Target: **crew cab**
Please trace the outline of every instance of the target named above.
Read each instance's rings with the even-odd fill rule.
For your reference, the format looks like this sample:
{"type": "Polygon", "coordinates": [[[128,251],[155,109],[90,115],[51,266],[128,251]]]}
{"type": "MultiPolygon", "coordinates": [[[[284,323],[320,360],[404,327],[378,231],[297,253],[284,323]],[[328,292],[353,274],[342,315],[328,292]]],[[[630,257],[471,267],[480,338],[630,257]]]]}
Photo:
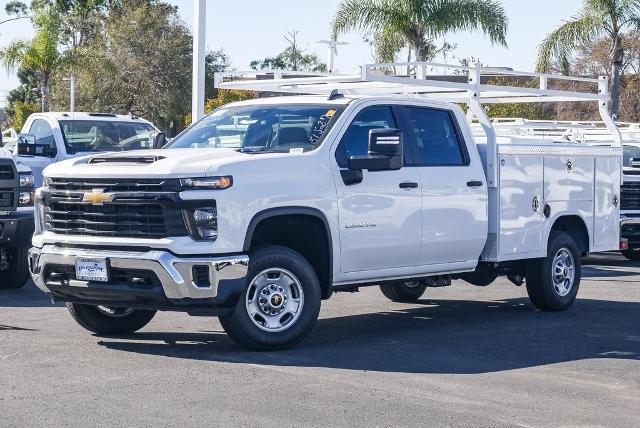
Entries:
{"type": "Polygon", "coordinates": [[[30,275],[27,266],[27,253],[31,245],[31,240],[34,229],[33,207],[34,199],[34,178],[29,168],[24,165],[16,163],[11,153],[4,148],[0,148],[0,289],[10,289],[22,287],[30,275]]]}
{"type": "MultiPolygon", "coordinates": [[[[539,310],[558,311],[569,308],[577,296],[581,277],[581,255],[619,248],[620,146],[595,147],[543,138],[499,137],[487,119],[477,94],[491,101],[511,88],[451,83],[452,99],[468,96],[469,114],[479,116],[487,135],[475,138],[466,115],[456,103],[441,101],[443,81],[369,74],[360,76],[335,76],[254,81],[234,77],[219,87],[305,93],[310,95],[258,99],[221,106],[182,133],[164,149],[91,155],[51,165],[44,170],[44,185],[36,194],[36,229],[29,258],[34,283],[54,300],[66,302],[72,316],[82,327],[99,334],[128,334],[145,326],[158,310],[183,311],[193,315],[216,315],[230,338],[251,349],[281,349],[298,343],[310,332],[319,315],[321,301],[338,292],[376,284],[391,301],[416,302],[429,287],[450,285],[454,278],[484,287],[503,274],[517,285],[525,284],[532,303],[539,310]]],[[[529,89],[516,93],[522,102],[544,102],[544,97],[605,103],[604,95],[529,89]]],[[[466,69],[480,81],[481,69],[466,69]]],[[[613,126],[611,140],[620,143],[613,126]]]]}
{"type": "Polygon", "coordinates": [[[36,187],[42,186],[42,171],[48,165],[60,161],[93,153],[153,148],[154,137],[160,133],[152,123],[135,116],[103,113],[61,112],[48,112],[46,113],[34,113],[28,117],[22,129],[22,133],[32,136],[24,141],[35,141],[34,145],[19,147],[17,144],[11,148],[18,161],[30,167],[35,176],[36,187]]]}

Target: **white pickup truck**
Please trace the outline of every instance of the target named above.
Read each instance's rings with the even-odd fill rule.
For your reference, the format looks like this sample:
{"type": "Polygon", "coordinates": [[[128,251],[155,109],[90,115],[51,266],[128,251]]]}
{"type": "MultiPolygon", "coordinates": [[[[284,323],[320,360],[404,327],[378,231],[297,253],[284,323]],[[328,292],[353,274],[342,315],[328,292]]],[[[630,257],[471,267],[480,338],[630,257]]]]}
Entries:
{"type": "Polygon", "coordinates": [[[28,117],[22,129],[22,134],[31,137],[22,140],[36,143],[20,147],[17,143],[6,147],[13,152],[19,162],[31,168],[34,174],[37,188],[42,185],[42,170],[50,164],[72,158],[94,153],[143,149],[149,149],[154,147],[154,138],[160,134],[160,140],[156,145],[163,144],[164,135],[151,123],[139,117],[104,113],[60,112],[49,112],[45,113],[34,113],[28,117]]]}
{"type": "MultiPolygon", "coordinates": [[[[43,187],[36,194],[36,230],[29,259],[34,282],[55,301],[65,301],[73,317],[82,327],[99,334],[128,334],[145,326],[158,310],[183,311],[193,315],[216,315],[231,338],[250,349],[280,349],[298,343],[309,333],[318,318],[321,301],[338,291],[354,291],[363,286],[378,285],[392,301],[414,302],[431,286],[444,286],[459,278],[484,287],[503,274],[517,285],[525,284],[533,306],[545,311],[566,310],[575,300],[581,280],[581,255],[619,248],[620,135],[606,112],[607,94],[480,85],[481,68],[451,67],[469,73],[469,83],[445,82],[427,77],[424,63],[418,63],[418,79],[374,72],[378,65],[364,66],[362,75],[251,80],[245,76],[219,77],[219,87],[310,94],[303,96],[265,98],[222,106],[182,133],[163,150],[91,155],[48,166],[43,187]],[[599,103],[616,147],[597,147],[557,142],[552,139],[497,137],[481,103],[502,101],[506,93],[521,102],[572,101],[599,103]],[[474,138],[469,122],[476,115],[484,126],[485,137],[474,138]],[[469,103],[468,115],[456,104],[438,99],[469,103]]],[[[603,90],[607,82],[595,80],[603,90]]]]}

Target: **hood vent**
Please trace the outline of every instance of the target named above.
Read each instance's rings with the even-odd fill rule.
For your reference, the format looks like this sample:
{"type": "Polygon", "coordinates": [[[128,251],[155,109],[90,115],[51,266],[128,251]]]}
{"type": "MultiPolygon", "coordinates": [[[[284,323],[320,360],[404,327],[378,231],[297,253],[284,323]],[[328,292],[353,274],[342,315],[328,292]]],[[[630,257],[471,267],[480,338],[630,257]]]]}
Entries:
{"type": "Polygon", "coordinates": [[[157,161],[164,159],[164,156],[106,156],[102,157],[95,157],[90,159],[88,163],[91,164],[104,164],[108,163],[129,164],[151,164],[157,161]]]}

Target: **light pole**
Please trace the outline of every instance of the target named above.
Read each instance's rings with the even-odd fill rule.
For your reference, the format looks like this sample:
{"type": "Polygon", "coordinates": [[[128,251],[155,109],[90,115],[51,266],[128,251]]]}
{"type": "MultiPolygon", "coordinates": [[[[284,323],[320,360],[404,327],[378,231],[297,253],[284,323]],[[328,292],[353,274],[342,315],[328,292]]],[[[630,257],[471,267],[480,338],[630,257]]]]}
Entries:
{"type": "Polygon", "coordinates": [[[204,116],[205,78],[205,45],[206,23],[206,0],[194,0],[193,42],[193,64],[192,87],[192,124],[204,116]]]}
{"type": "Polygon", "coordinates": [[[76,88],[76,80],[74,75],[72,75],[68,78],[63,78],[63,81],[69,81],[70,83],[70,112],[73,113],[75,112],[75,108],[76,88]]]}
{"type": "Polygon", "coordinates": [[[328,60],[327,64],[328,72],[331,73],[338,70],[334,70],[335,55],[337,57],[337,47],[350,44],[347,42],[340,42],[333,40],[321,40],[316,43],[324,44],[328,46],[328,60]]]}

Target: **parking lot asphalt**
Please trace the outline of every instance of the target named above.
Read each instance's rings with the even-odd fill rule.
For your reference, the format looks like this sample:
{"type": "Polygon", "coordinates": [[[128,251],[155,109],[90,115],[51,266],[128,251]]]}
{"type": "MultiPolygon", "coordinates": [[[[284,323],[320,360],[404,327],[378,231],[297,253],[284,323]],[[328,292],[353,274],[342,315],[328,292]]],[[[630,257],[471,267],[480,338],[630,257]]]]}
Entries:
{"type": "Polygon", "coordinates": [[[159,426],[526,426],[640,426],[640,264],[628,262],[615,254],[590,258],[576,303],[567,313],[539,313],[529,305],[524,287],[517,287],[502,279],[487,288],[476,288],[458,280],[450,287],[429,290],[418,304],[396,304],[385,299],[377,288],[363,288],[360,293],[337,294],[323,304],[320,320],[311,335],[299,346],[289,351],[262,353],[244,351],[228,339],[215,318],[194,318],[178,313],[161,313],[139,333],[121,338],[93,336],[76,325],[62,305],[54,305],[31,284],[20,290],[0,291],[0,426],[154,425],[159,426]]]}

